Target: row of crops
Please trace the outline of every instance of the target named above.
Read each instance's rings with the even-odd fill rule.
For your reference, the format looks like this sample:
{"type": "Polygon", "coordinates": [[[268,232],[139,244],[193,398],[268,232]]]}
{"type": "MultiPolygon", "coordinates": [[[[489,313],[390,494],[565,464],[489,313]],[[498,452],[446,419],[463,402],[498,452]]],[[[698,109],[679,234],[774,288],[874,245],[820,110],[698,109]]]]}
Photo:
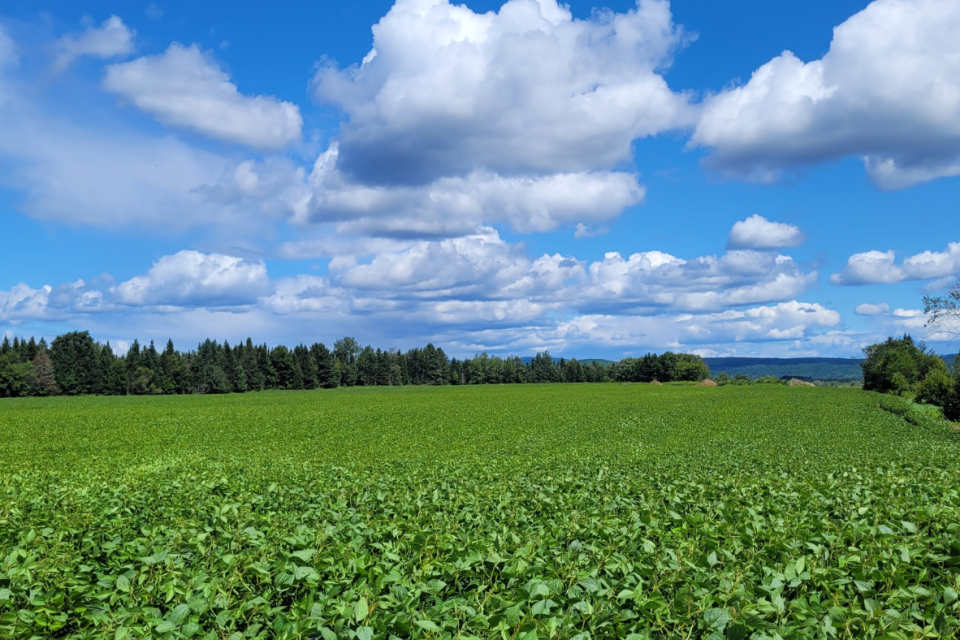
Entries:
{"type": "Polygon", "coordinates": [[[960,435],[945,423],[914,425],[879,407],[876,394],[838,389],[763,387],[706,388],[628,385],[541,385],[525,387],[358,389],[213,397],[59,398],[4,401],[0,415],[0,638],[352,638],[578,638],[895,638],[950,637],[957,633],[960,584],[960,435]]]}

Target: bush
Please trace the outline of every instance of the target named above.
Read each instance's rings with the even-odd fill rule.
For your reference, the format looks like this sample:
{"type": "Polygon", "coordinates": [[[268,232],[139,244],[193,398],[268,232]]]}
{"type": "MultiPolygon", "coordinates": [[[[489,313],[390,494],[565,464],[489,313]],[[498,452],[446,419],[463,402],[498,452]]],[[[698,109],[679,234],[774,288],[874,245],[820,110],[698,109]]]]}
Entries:
{"type": "Polygon", "coordinates": [[[929,372],[926,376],[917,386],[917,390],[916,401],[922,403],[945,407],[953,393],[955,385],[953,379],[949,374],[944,365],[942,370],[938,369],[929,372]]]}

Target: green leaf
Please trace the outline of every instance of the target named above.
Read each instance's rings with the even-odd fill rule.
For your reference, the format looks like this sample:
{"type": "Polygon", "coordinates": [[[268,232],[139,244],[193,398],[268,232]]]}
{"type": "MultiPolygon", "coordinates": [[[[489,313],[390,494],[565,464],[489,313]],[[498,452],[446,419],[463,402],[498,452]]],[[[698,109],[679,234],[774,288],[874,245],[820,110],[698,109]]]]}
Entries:
{"type": "Polygon", "coordinates": [[[190,612],[190,607],[186,604],[180,604],[171,611],[167,618],[178,625],[182,623],[190,612]]]}
{"type": "Polygon", "coordinates": [[[712,551],[707,558],[708,564],[712,567],[716,565],[719,561],[716,553],[712,551]]]}
{"type": "Polygon", "coordinates": [[[366,619],[369,612],[367,599],[365,597],[361,597],[355,606],[355,611],[354,613],[356,622],[361,622],[366,619]]]}
{"type": "Polygon", "coordinates": [[[0,589],[0,601],[4,601],[12,599],[12,591],[8,589],[0,589]]]}
{"type": "Polygon", "coordinates": [[[704,620],[707,624],[708,628],[715,630],[723,631],[727,624],[732,620],[732,616],[726,609],[720,608],[708,609],[704,614],[704,620]]]}
{"type": "Polygon", "coordinates": [[[910,533],[917,533],[917,528],[915,524],[907,521],[901,521],[901,525],[904,530],[910,533]]]}
{"type": "Polygon", "coordinates": [[[441,630],[435,623],[429,620],[417,620],[416,623],[418,626],[427,631],[434,632],[440,632],[441,630]]]}
{"type": "Polygon", "coordinates": [[[289,554],[293,557],[301,560],[305,562],[309,562],[313,557],[316,553],[316,549],[306,549],[298,551],[289,554]]]}
{"type": "Polygon", "coordinates": [[[371,640],[374,632],[373,628],[366,626],[362,626],[364,627],[359,627],[356,631],[356,636],[358,640],[371,640]]]}
{"type": "Polygon", "coordinates": [[[172,631],[179,626],[175,623],[168,620],[164,620],[154,628],[157,633],[166,633],[172,631]]]}
{"type": "Polygon", "coordinates": [[[335,632],[325,626],[320,628],[320,633],[325,640],[337,640],[337,636],[335,632]]]}
{"type": "Polygon", "coordinates": [[[958,594],[952,587],[948,587],[944,590],[943,597],[944,603],[948,605],[954,603],[958,598],[958,594]]]}
{"type": "Polygon", "coordinates": [[[128,591],[130,586],[130,582],[128,578],[124,575],[119,575],[116,580],[116,588],[121,591],[128,591]]]}
{"type": "Polygon", "coordinates": [[[726,629],[725,636],[726,640],[745,640],[749,632],[746,626],[742,624],[737,624],[730,626],[726,629]]]}

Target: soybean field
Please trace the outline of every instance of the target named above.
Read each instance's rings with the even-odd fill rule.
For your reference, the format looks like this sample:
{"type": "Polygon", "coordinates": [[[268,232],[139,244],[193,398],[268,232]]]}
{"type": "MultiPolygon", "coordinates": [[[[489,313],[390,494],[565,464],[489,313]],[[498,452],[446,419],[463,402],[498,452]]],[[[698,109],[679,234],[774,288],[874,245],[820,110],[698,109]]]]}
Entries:
{"type": "Polygon", "coordinates": [[[956,638],[960,611],[960,434],[945,422],[924,419],[915,425],[882,408],[880,395],[855,390],[767,385],[712,388],[613,384],[367,388],[213,396],[36,398],[0,401],[0,638],[207,639],[289,638],[378,640],[392,638],[498,638],[504,640],[643,638],[956,638]]]}

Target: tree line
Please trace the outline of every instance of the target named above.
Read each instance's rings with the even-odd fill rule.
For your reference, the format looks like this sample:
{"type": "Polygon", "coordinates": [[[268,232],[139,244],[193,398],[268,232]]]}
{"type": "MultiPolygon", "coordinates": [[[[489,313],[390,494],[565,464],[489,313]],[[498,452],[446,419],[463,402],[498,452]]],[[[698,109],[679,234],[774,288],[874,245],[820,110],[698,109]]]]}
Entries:
{"type": "Polygon", "coordinates": [[[525,362],[517,356],[503,357],[481,353],[470,359],[449,358],[442,349],[431,344],[404,352],[363,347],[350,336],[336,341],[331,349],[321,343],[293,347],[257,345],[249,338],[236,346],[207,339],[191,351],[177,351],[171,339],[161,351],[152,343],[143,347],[136,339],[126,353],[119,356],[109,344],[95,341],[86,330],[60,335],[49,344],[43,339],[5,338],[0,346],[0,397],[101,394],[107,395],[203,394],[236,393],[266,390],[301,390],[357,386],[503,384],[562,382],[643,382],[700,381],[711,373],[699,356],[666,352],[606,364],[553,357],[546,351],[525,362]]]}

